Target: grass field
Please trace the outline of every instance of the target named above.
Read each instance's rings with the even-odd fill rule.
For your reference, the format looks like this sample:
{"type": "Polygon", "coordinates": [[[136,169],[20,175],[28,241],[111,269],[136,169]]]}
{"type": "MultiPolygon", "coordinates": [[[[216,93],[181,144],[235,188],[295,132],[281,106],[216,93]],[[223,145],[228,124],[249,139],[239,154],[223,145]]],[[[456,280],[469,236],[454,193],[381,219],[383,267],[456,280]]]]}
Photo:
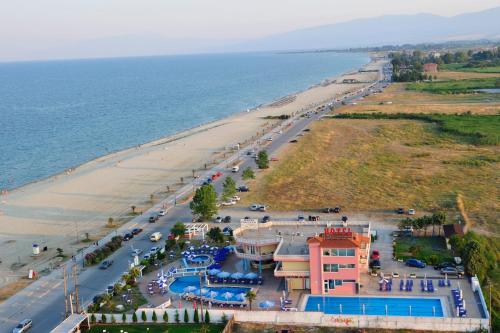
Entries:
{"type": "Polygon", "coordinates": [[[453,63],[455,64],[445,64],[439,65],[439,69],[445,71],[456,71],[465,72],[486,73],[500,73],[500,66],[484,67],[468,67],[464,66],[467,64],[457,63],[453,63]]]}
{"type": "Polygon", "coordinates": [[[448,262],[453,261],[453,255],[446,247],[446,240],[442,237],[436,236],[434,237],[401,237],[396,240],[395,252],[396,258],[405,260],[411,258],[422,260],[429,264],[436,264],[442,262],[448,262]]]}
{"type": "Polygon", "coordinates": [[[457,139],[455,135],[441,131],[436,123],[406,120],[326,119],[312,125],[310,133],[301,138],[297,144],[290,146],[287,154],[268,171],[262,173],[250,184],[252,191],[242,198],[244,204],[260,202],[270,205],[273,210],[306,210],[339,205],[347,211],[392,211],[397,207],[413,207],[420,211],[446,210],[452,220],[461,217],[456,203],[458,193],[462,195],[467,213],[476,226],[493,231],[499,227],[497,199],[500,194],[500,189],[491,181],[500,177],[497,159],[499,146],[474,146],[457,139]],[[468,160],[473,161],[484,158],[484,163],[464,162],[468,160]]]}
{"type": "MultiPolygon", "coordinates": [[[[167,325],[163,324],[147,324],[125,325],[115,324],[117,325],[113,325],[96,325],[92,327],[89,333],[102,333],[104,329],[108,333],[118,333],[122,332],[135,333],[143,333],[147,332],[152,333],[192,333],[201,332],[200,329],[203,326],[199,324],[171,324],[167,325]]],[[[225,326],[212,324],[207,326],[208,328],[207,333],[221,333],[224,327],[225,326]]]]}
{"type": "Polygon", "coordinates": [[[424,82],[419,82],[407,84],[407,89],[410,90],[421,91],[439,94],[446,94],[469,93],[476,89],[491,88],[496,88],[500,87],[500,78],[493,77],[489,78],[480,78],[457,80],[444,81],[424,82]]]}

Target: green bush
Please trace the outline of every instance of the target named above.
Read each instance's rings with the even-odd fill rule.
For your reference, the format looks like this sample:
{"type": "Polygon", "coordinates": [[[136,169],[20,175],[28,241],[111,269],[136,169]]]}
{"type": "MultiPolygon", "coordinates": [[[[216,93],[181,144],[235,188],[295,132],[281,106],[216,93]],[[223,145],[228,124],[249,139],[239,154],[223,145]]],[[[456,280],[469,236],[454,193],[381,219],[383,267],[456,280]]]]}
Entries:
{"type": "Polygon", "coordinates": [[[146,312],[143,310],[141,314],[141,318],[143,322],[146,322],[147,320],[146,312]]]}
{"type": "Polygon", "coordinates": [[[204,319],[206,324],[209,324],[210,322],[210,316],[208,310],[206,310],[205,313],[205,317],[204,319]]]}
{"type": "Polygon", "coordinates": [[[193,319],[194,323],[199,323],[199,318],[198,309],[196,308],[194,312],[193,319]]]}
{"type": "Polygon", "coordinates": [[[106,323],[107,322],[107,318],[105,314],[102,314],[101,317],[101,321],[102,323],[106,323]]]}
{"type": "Polygon", "coordinates": [[[127,319],[126,316],[126,315],[124,312],[122,315],[122,322],[125,323],[127,319]]]}
{"type": "Polygon", "coordinates": [[[165,310],[163,316],[163,321],[166,323],[168,323],[169,319],[168,314],[165,310]]]}
{"type": "Polygon", "coordinates": [[[180,319],[179,314],[177,308],[174,315],[174,319],[176,323],[180,323],[180,319]]]}
{"type": "Polygon", "coordinates": [[[90,320],[92,324],[95,324],[96,320],[95,314],[93,312],[90,317],[90,320]]]}
{"type": "Polygon", "coordinates": [[[184,319],[183,317],[184,323],[188,323],[189,321],[189,315],[187,309],[185,309],[184,314],[184,319]]]}
{"type": "Polygon", "coordinates": [[[138,318],[136,312],[134,312],[132,318],[133,323],[137,323],[138,322],[138,318]]]}
{"type": "Polygon", "coordinates": [[[152,321],[156,323],[157,321],[157,316],[155,311],[153,309],[152,317],[152,321]]]}

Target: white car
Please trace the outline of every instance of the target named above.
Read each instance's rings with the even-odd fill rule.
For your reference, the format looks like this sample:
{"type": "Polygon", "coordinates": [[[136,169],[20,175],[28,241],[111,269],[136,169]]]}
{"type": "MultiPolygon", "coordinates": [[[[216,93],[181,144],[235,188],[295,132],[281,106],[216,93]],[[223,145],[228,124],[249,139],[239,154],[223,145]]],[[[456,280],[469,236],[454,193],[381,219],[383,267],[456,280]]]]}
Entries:
{"type": "Polygon", "coordinates": [[[222,202],[221,205],[224,206],[229,206],[237,204],[235,203],[237,202],[233,200],[229,200],[229,201],[222,202]]]}
{"type": "Polygon", "coordinates": [[[150,250],[150,254],[155,254],[160,251],[160,247],[154,246],[156,247],[152,247],[150,250]]]}
{"type": "Polygon", "coordinates": [[[262,205],[257,204],[253,204],[250,206],[250,210],[252,211],[256,211],[260,209],[258,208],[262,205]]]}
{"type": "Polygon", "coordinates": [[[222,217],[221,216],[217,216],[214,221],[216,223],[222,223],[222,217]]]}
{"type": "Polygon", "coordinates": [[[32,320],[30,319],[24,319],[14,328],[12,332],[15,333],[21,333],[25,332],[32,327],[32,320]]]}
{"type": "Polygon", "coordinates": [[[134,249],[131,251],[131,255],[132,257],[139,256],[143,251],[141,249],[134,249]]]}
{"type": "Polygon", "coordinates": [[[163,209],[161,209],[158,214],[160,216],[165,216],[167,212],[167,210],[163,209]]]}
{"type": "Polygon", "coordinates": [[[408,212],[409,215],[415,215],[415,209],[409,209],[408,212]]]}
{"type": "Polygon", "coordinates": [[[148,253],[143,256],[143,260],[149,260],[151,258],[151,254],[148,253]]]}

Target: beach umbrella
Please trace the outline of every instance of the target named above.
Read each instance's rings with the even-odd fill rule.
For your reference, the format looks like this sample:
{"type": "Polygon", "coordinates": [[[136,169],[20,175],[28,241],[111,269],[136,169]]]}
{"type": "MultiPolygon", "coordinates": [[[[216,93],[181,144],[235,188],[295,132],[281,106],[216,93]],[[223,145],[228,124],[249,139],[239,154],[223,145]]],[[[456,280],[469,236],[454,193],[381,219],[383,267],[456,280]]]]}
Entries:
{"type": "Polygon", "coordinates": [[[189,292],[187,293],[195,291],[197,288],[194,286],[188,286],[183,289],[184,292],[189,292]]]}
{"type": "Polygon", "coordinates": [[[267,300],[262,302],[259,305],[260,308],[270,308],[275,306],[275,303],[271,301],[267,300]]]}
{"type": "Polygon", "coordinates": [[[241,301],[245,301],[246,297],[246,294],[245,293],[241,293],[237,295],[236,294],[236,298],[241,301]]]}
{"type": "Polygon", "coordinates": [[[232,297],[233,297],[234,294],[230,292],[226,292],[221,295],[221,296],[225,298],[227,300],[228,300],[232,297]]]}
{"type": "Polygon", "coordinates": [[[189,248],[190,251],[194,251],[195,248],[192,246],[190,247],[189,248]]]}
{"type": "Polygon", "coordinates": [[[201,290],[200,288],[200,292],[202,295],[206,295],[210,293],[210,290],[206,288],[202,288],[201,290]]]}
{"type": "Polygon", "coordinates": [[[211,276],[219,274],[221,271],[218,269],[214,268],[208,271],[209,275],[211,275],[211,276]]]}
{"type": "Polygon", "coordinates": [[[215,298],[218,294],[218,292],[214,291],[210,291],[209,295],[211,299],[212,298],[215,298]]]}
{"type": "Polygon", "coordinates": [[[237,272],[232,274],[231,273],[231,278],[235,279],[239,279],[243,277],[244,275],[243,273],[237,272]]]}
{"type": "Polygon", "coordinates": [[[253,279],[257,278],[257,274],[252,272],[249,273],[244,276],[244,277],[248,279],[253,279]]]}
{"type": "Polygon", "coordinates": [[[226,278],[230,276],[230,273],[224,271],[219,273],[218,272],[217,277],[222,278],[226,278]]]}

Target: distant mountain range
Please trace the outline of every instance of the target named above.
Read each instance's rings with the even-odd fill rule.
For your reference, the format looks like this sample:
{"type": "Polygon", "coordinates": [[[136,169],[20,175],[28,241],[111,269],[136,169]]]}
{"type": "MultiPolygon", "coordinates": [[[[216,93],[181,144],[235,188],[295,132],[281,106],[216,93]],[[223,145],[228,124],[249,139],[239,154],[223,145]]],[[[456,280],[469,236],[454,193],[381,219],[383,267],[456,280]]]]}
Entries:
{"type": "Polygon", "coordinates": [[[242,51],[287,50],[326,49],[338,49],[342,48],[378,46],[392,44],[446,42],[444,41],[481,39],[500,40],[500,6],[479,12],[462,14],[452,17],[445,17],[429,14],[403,15],[390,15],[371,18],[359,19],[341,23],[320,26],[283,33],[240,43],[231,49],[242,51]]]}

